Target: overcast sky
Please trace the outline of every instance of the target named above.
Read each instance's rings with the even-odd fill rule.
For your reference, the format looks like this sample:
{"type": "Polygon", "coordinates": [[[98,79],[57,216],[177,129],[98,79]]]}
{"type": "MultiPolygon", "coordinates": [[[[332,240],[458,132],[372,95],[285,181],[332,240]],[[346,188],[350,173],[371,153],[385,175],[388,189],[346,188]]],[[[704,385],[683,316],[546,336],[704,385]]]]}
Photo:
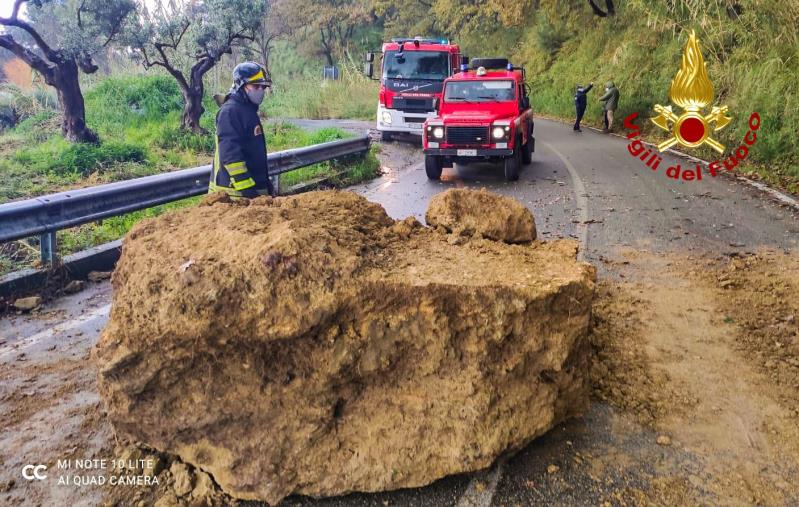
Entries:
{"type": "MultiPolygon", "coordinates": [[[[0,0],[0,17],[9,17],[13,9],[14,0],[0,0]]],[[[23,13],[25,8],[23,4],[22,9],[23,13]]]]}

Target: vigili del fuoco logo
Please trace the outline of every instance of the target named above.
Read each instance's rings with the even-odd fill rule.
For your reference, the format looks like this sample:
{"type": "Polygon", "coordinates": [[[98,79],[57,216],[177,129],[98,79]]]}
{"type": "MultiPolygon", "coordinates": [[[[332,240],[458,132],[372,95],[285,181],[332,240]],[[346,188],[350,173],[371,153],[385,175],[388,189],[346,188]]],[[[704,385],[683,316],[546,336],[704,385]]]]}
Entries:
{"type": "MultiPolygon", "coordinates": [[[[696,34],[692,30],[683,53],[680,68],[671,83],[668,99],[682,110],[676,113],[671,105],[663,106],[657,103],[653,109],[659,115],[650,119],[657,126],[671,135],[657,145],[657,151],[662,152],[677,144],[687,148],[695,148],[706,144],[721,154],[725,153],[725,146],[713,137],[713,133],[723,130],[733,120],[728,115],[727,105],[712,106],[708,114],[705,114],[706,108],[713,103],[714,92],[696,34]]],[[[714,178],[722,167],[730,171],[746,158],[751,147],[757,139],[756,131],[760,128],[760,115],[755,112],[749,117],[749,129],[740,146],[727,158],[709,163],[707,170],[714,178]]],[[[640,140],[640,128],[631,122],[637,118],[638,113],[634,113],[625,118],[624,126],[632,131],[626,136],[633,141],[628,146],[628,150],[632,156],[639,158],[654,171],[658,169],[663,159],[651,149],[647,149],[640,140]]],[[[667,177],[689,181],[702,179],[702,164],[697,164],[696,168],[683,168],[678,164],[667,168],[666,173],[667,177]]]]}

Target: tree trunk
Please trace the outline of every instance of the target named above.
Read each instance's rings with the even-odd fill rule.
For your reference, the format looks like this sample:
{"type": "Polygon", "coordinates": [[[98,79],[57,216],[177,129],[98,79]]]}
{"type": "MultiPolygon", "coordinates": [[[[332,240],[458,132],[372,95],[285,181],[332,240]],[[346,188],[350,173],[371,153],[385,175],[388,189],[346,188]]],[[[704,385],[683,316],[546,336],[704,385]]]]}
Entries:
{"type": "Polygon", "coordinates": [[[52,79],[46,79],[50,85],[56,88],[60,107],[63,115],[62,127],[62,134],[69,141],[74,142],[99,143],[99,136],[86,126],[84,98],[80,88],[78,66],[74,60],[67,60],[58,64],[53,68],[52,79]]]}
{"type": "Polygon", "coordinates": [[[203,94],[202,86],[198,88],[197,86],[182,90],[184,99],[184,105],[181,124],[181,129],[197,133],[204,133],[208,132],[200,126],[200,118],[204,112],[204,108],[202,104],[203,94]]]}
{"type": "Polygon", "coordinates": [[[261,62],[264,67],[266,71],[266,75],[271,78],[271,74],[269,66],[270,46],[270,41],[264,42],[259,42],[258,47],[261,57],[261,62]]]}
{"type": "Polygon", "coordinates": [[[323,54],[327,62],[330,67],[334,66],[335,64],[332,52],[332,50],[326,48],[324,49],[323,50],[323,54]]]}
{"type": "Polygon", "coordinates": [[[326,37],[324,28],[320,28],[320,32],[322,47],[322,53],[326,59],[328,66],[334,66],[333,49],[331,42],[330,42],[333,37],[332,33],[330,33],[329,37],[326,37]]]}

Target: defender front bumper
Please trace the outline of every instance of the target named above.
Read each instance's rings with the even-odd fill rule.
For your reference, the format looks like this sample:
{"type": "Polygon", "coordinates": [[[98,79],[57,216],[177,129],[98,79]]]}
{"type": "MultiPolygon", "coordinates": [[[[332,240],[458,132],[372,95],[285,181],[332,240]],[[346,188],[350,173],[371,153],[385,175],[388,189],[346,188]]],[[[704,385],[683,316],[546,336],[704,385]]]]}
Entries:
{"type": "Polygon", "coordinates": [[[464,148],[428,148],[423,150],[423,154],[430,155],[447,156],[468,158],[469,157],[505,157],[510,156],[514,153],[513,149],[501,148],[478,148],[474,149],[464,148]]]}

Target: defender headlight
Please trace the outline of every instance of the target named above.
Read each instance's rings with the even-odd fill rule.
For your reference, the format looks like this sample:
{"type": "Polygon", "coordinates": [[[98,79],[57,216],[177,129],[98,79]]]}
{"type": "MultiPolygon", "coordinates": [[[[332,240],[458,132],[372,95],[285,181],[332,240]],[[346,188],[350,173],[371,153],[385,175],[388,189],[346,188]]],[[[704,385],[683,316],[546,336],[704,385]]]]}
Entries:
{"type": "Polygon", "coordinates": [[[392,119],[391,114],[387,111],[383,111],[382,114],[382,123],[391,125],[390,124],[392,123],[392,119]]]}
{"type": "Polygon", "coordinates": [[[510,126],[495,126],[492,130],[492,137],[495,139],[501,139],[505,137],[507,132],[510,130],[510,126]]]}
{"type": "Polygon", "coordinates": [[[439,126],[440,127],[437,127],[433,128],[432,132],[434,137],[438,139],[442,139],[444,136],[444,128],[439,126]]]}

